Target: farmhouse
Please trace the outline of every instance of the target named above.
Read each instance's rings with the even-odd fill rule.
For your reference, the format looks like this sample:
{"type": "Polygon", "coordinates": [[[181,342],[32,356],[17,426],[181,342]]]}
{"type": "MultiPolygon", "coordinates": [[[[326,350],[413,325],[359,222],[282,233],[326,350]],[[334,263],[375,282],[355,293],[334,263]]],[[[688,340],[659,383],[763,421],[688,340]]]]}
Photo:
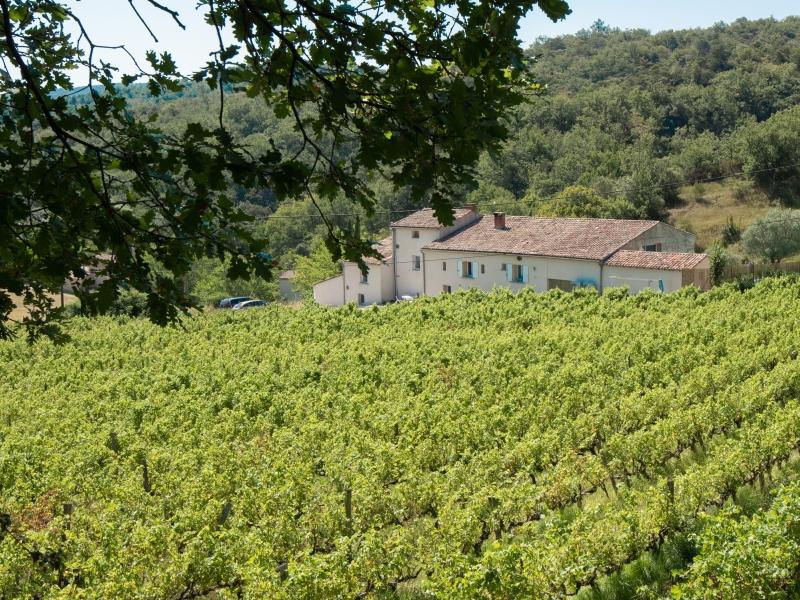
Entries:
{"type": "Polygon", "coordinates": [[[368,272],[364,275],[355,262],[343,262],[343,273],[314,285],[314,299],[321,304],[334,306],[352,302],[361,305],[379,304],[402,298],[453,292],[459,289],[504,287],[514,290],[531,287],[540,293],[555,288],[568,291],[583,287],[593,287],[600,291],[614,287],[627,286],[632,294],[647,288],[663,292],[673,291],[690,284],[707,288],[709,261],[707,255],[694,253],[694,235],[658,221],[555,218],[480,214],[474,205],[456,210],[453,226],[443,227],[430,209],[423,209],[391,224],[391,235],[374,246],[382,259],[367,258],[368,272]]]}

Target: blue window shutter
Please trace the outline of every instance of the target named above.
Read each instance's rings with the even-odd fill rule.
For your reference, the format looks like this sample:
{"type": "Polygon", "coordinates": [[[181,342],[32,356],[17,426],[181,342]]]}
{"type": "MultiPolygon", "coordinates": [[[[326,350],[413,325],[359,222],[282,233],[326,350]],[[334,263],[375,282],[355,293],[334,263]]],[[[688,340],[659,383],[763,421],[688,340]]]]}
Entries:
{"type": "Polygon", "coordinates": [[[462,277],[463,275],[462,261],[461,260],[457,260],[456,262],[457,272],[458,277],[462,277]]]}
{"type": "Polygon", "coordinates": [[[513,280],[513,265],[511,264],[506,264],[506,271],[507,281],[512,282],[513,280]]]}
{"type": "Polygon", "coordinates": [[[524,265],[522,267],[522,282],[527,284],[529,275],[529,270],[528,266],[524,265]]]}
{"type": "Polygon", "coordinates": [[[472,277],[475,278],[477,277],[479,269],[479,264],[477,261],[473,261],[475,262],[472,262],[472,277]]]}

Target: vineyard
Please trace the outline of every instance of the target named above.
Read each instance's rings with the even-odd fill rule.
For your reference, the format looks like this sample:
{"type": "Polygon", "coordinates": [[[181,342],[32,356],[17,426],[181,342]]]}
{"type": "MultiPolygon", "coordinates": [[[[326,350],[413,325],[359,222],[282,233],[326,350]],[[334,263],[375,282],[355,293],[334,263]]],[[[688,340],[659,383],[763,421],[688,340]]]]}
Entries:
{"type": "Polygon", "coordinates": [[[184,328],[162,329],[140,320],[78,319],[68,325],[69,340],[0,343],[0,598],[563,598],[746,598],[791,596],[800,582],[800,460],[800,280],[776,277],[744,291],[730,285],[702,294],[691,288],[671,295],[608,293],[461,293],[368,310],[270,307],[260,311],[216,312],[185,321],[184,328]],[[679,567],[663,575],[645,567],[670,558],[679,567]]]}

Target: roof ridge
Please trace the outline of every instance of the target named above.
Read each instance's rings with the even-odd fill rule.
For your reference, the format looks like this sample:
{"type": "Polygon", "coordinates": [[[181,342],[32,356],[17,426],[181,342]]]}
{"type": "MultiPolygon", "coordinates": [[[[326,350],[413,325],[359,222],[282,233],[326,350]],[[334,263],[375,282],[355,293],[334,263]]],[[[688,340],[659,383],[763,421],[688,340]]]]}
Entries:
{"type": "Polygon", "coordinates": [[[698,255],[703,256],[707,256],[707,253],[689,252],[665,251],[656,251],[621,249],[614,253],[616,254],[620,253],[643,254],[650,255],[654,254],[667,255],[679,255],[696,256],[698,255]]]}
{"type": "MultiPolygon", "coordinates": [[[[663,221],[652,219],[631,219],[615,218],[593,217],[554,217],[534,215],[512,215],[506,214],[506,218],[523,218],[535,220],[564,221],[589,221],[614,222],[637,223],[650,223],[657,224],[662,223],[667,224],[663,221]]],[[[480,214],[481,218],[492,216],[491,214],[480,214]]]]}
{"type": "Polygon", "coordinates": [[[492,216],[482,214],[473,221],[437,240],[425,245],[423,249],[557,257],[599,261],[604,260],[640,236],[658,226],[661,222],[653,220],[605,219],[549,217],[521,215],[506,216],[506,227],[502,230],[494,228],[492,216]]]}

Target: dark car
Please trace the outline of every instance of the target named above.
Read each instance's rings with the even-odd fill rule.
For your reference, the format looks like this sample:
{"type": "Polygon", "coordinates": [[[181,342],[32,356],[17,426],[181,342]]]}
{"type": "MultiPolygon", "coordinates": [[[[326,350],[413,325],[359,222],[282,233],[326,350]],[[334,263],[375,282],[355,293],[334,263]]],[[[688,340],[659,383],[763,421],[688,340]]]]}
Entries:
{"type": "Polygon", "coordinates": [[[232,308],[238,304],[244,302],[251,300],[251,297],[242,296],[237,297],[232,297],[223,299],[219,302],[218,307],[221,308],[232,308]]]}
{"type": "Polygon", "coordinates": [[[240,310],[267,306],[267,304],[264,300],[248,300],[239,303],[233,306],[233,310],[240,310]]]}

